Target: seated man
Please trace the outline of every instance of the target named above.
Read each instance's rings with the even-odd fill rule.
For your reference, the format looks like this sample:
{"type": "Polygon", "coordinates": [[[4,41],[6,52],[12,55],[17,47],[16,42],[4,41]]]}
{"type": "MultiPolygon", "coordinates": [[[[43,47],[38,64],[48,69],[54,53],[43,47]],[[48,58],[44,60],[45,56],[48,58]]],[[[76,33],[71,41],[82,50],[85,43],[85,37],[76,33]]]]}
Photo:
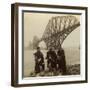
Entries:
{"type": "Polygon", "coordinates": [[[57,57],[55,51],[53,50],[52,49],[51,47],[47,53],[46,60],[47,58],[47,66],[49,69],[49,71],[54,72],[52,71],[56,70],[56,61],[57,57]]]}
{"type": "Polygon", "coordinates": [[[35,54],[34,52],[35,58],[35,73],[41,73],[39,72],[44,71],[45,68],[44,61],[43,53],[40,51],[40,47],[37,47],[37,50],[35,54]]]}

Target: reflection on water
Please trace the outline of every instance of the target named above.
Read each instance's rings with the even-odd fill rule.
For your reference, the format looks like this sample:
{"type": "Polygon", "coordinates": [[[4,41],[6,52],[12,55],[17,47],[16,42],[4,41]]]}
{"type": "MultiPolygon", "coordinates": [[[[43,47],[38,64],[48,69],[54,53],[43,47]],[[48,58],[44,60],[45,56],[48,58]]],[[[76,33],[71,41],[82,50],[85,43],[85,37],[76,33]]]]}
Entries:
{"type": "MultiPolygon", "coordinates": [[[[35,62],[34,61],[34,57],[33,52],[34,54],[35,50],[26,50],[25,48],[24,53],[24,74],[25,78],[27,76],[29,76],[30,72],[34,71],[35,62]]],[[[65,48],[67,49],[63,49],[65,50],[66,64],[69,65],[80,64],[80,52],[79,48],[65,48]]],[[[48,51],[46,50],[42,50],[43,55],[44,53],[44,58],[47,58],[46,57],[46,52],[48,51]]],[[[45,68],[47,68],[46,65],[46,59],[45,59],[45,68]]]]}

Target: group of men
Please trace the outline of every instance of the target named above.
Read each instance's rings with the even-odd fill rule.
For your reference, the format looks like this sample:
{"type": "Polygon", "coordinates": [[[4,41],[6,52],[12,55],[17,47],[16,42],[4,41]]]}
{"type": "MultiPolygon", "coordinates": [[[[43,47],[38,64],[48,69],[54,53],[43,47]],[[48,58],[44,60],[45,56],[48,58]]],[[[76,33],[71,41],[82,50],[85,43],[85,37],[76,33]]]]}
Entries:
{"type": "MultiPolygon", "coordinates": [[[[47,67],[50,72],[58,71],[62,73],[62,75],[66,75],[66,66],[65,55],[64,50],[60,47],[57,51],[56,53],[55,50],[51,48],[47,51],[46,57],[47,61],[47,67]]],[[[37,47],[37,51],[34,53],[35,59],[35,72],[36,74],[41,72],[44,71],[45,71],[45,67],[44,56],[40,49],[40,47],[37,47]]]]}

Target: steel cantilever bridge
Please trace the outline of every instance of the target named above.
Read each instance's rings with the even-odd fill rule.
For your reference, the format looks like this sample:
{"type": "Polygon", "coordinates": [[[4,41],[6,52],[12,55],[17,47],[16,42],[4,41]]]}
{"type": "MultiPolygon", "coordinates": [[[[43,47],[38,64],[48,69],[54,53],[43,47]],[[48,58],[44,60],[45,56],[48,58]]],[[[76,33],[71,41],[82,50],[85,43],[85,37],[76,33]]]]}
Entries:
{"type": "Polygon", "coordinates": [[[80,21],[74,16],[55,16],[57,17],[52,17],[49,21],[42,36],[42,37],[38,43],[38,44],[42,41],[44,41],[46,43],[47,49],[51,47],[53,47],[55,49],[59,48],[62,44],[68,35],[74,30],[78,27],[80,26],[80,21]]]}

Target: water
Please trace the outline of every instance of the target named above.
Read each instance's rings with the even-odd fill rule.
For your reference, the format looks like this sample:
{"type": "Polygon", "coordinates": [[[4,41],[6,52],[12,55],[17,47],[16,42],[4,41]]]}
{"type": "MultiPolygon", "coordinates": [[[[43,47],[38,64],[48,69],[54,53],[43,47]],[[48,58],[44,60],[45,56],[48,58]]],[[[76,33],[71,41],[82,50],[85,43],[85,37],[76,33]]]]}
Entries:
{"type": "MultiPolygon", "coordinates": [[[[26,77],[30,75],[30,72],[34,71],[35,62],[34,61],[34,57],[33,53],[35,53],[35,50],[26,50],[25,48],[24,53],[24,76],[26,77]]],[[[77,48],[65,48],[67,49],[63,49],[65,50],[66,64],[69,65],[80,64],[80,50],[77,48]]],[[[47,51],[46,50],[42,50],[43,55],[44,53],[44,58],[46,58],[46,54],[47,51]]],[[[45,69],[46,67],[46,59],[45,60],[45,69]]]]}

